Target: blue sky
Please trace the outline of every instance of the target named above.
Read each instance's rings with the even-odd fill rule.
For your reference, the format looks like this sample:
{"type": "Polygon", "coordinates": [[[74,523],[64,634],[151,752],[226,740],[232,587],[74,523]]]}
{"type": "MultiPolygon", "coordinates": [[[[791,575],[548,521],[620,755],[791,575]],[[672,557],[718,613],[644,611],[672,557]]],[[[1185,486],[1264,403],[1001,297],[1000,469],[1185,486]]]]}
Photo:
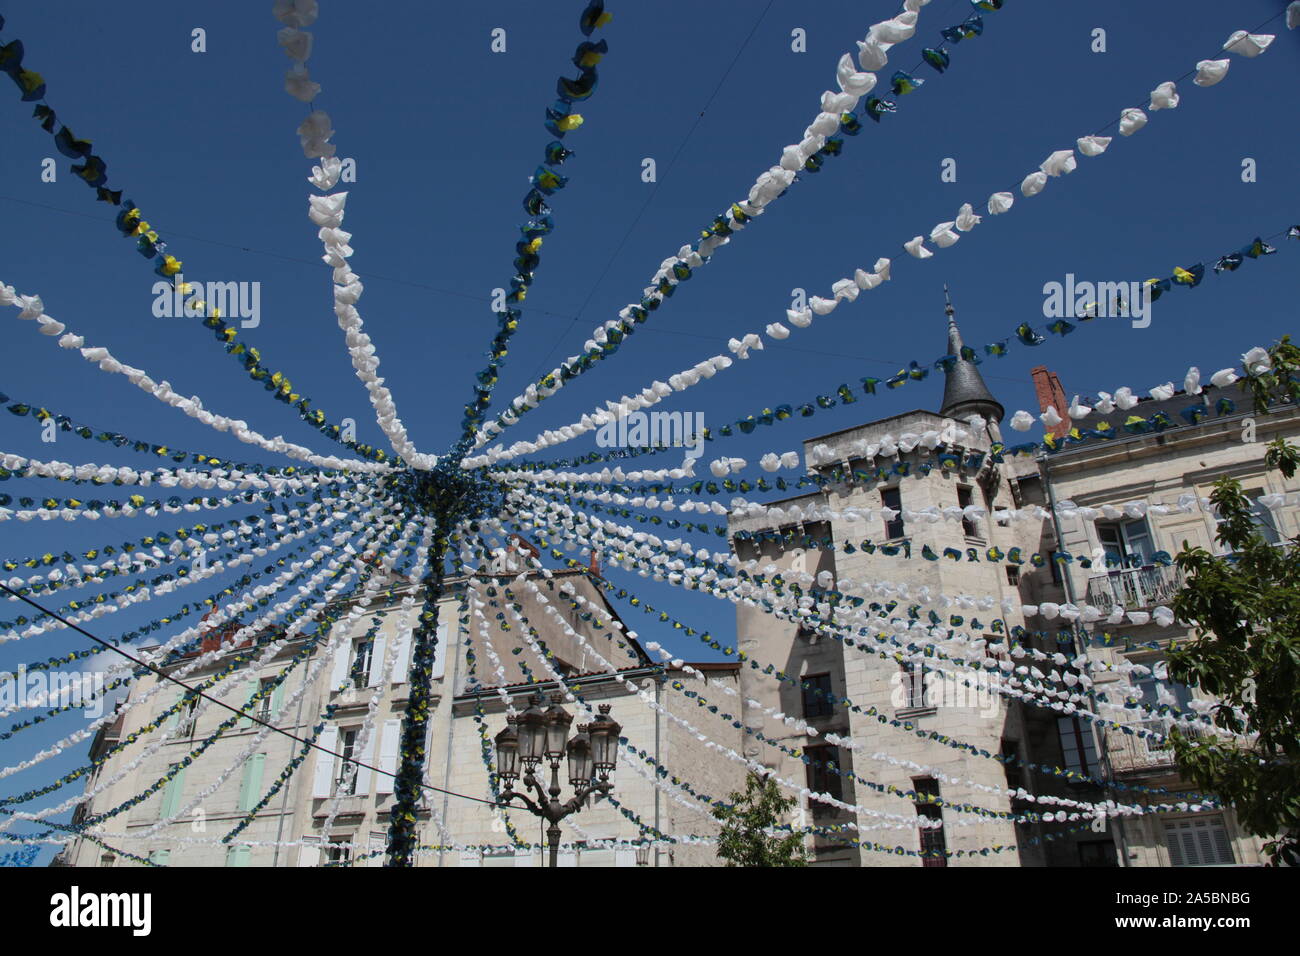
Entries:
{"type": "MultiPolygon", "coordinates": [[[[928,365],[944,351],[943,284],[948,282],[968,344],[1006,338],[1022,320],[1042,328],[1043,283],[1066,278],[1137,281],[1222,254],[1300,221],[1295,188],[1300,141],[1295,98],[1300,36],[1273,19],[1274,46],[1259,59],[1233,58],[1228,78],[1207,90],[1181,82],[1182,104],[1079,168],[924,262],[908,258],[900,244],[996,191],[1012,189],[1048,155],[1147,103],[1149,91],[1217,53],[1232,30],[1253,28],[1284,10],[1281,0],[1008,3],[985,17],[985,34],[952,47],[949,71],[916,70],[926,83],[785,195],[690,280],[625,347],[508,432],[515,441],[724,350],[727,339],[783,319],[795,287],[826,295],[832,282],[889,255],[895,279],[660,408],[702,412],[712,426],[771,404],[801,402],[867,375],[885,378],[912,358],[928,365]],[[943,159],[956,160],[957,182],[940,181],[943,159]],[[1091,52],[1093,29],[1106,30],[1106,53],[1091,52]],[[1244,158],[1255,160],[1257,181],[1241,182],[1244,158]]],[[[577,42],[578,3],[495,2],[488,4],[385,3],[382,21],[363,3],[323,2],[310,65],[341,156],[357,160],[345,219],[366,291],[359,305],[402,418],[420,449],[439,453],[451,443],[495,325],[488,296],[508,282],[527,181],[550,138],[541,121],[577,42]],[[490,31],[506,29],[506,53],[490,52],[490,31]]],[[[261,282],[261,325],[244,335],[335,419],[355,417],[362,440],[382,441],[332,315],[329,271],[306,213],[309,169],[294,132],[307,110],[281,90],[288,61],[277,47],[269,3],[104,6],[53,0],[5,11],[4,40],[23,39],[27,66],[45,75],[50,106],[108,162],[109,183],[134,199],[194,280],[261,282]],[[192,28],[206,30],[207,52],[191,53],[192,28]]],[[[502,403],[581,346],[593,327],[639,297],[654,270],[747,189],[813,119],[839,59],[874,23],[898,12],[895,1],[662,3],[610,3],[609,47],[583,128],[567,136],[569,185],[554,197],[554,221],[498,393],[502,403]],[[642,159],[656,159],[658,182],[641,182],[642,159]],[[807,52],[791,51],[793,29],[806,30],[807,52]]],[[[55,149],[8,83],[0,92],[0,280],[43,297],[48,314],[219,412],[328,454],[330,444],[249,380],[194,320],[154,318],[151,270],[55,149]],[[41,182],[42,158],[57,159],[58,181],[41,182]]],[[[1148,329],[1105,320],[983,366],[989,386],[1007,407],[1036,410],[1028,370],[1043,363],[1060,373],[1067,396],[1130,384],[1135,390],[1235,363],[1243,350],[1293,331],[1296,241],[1274,256],[1161,298],[1148,329]]],[[[272,457],[207,429],[57,346],[6,309],[0,392],[136,437],[247,461],[272,457]]],[[[729,455],[798,449],[801,438],[941,401],[941,377],[727,442],[729,455]]],[[[181,523],[171,518],[0,526],[3,557],[117,542],[181,523]]],[[[153,461],[68,436],[44,445],[32,420],[3,416],[3,450],[36,457],[151,467],[153,461]]],[[[735,633],[729,605],[631,579],[626,583],[686,621],[726,636],[735,633]]],[[[916,67],[920,49],[969,13],[967,0],[936,0],[923,10],[918,36],[892,54],[889,70],[916,67]]],[[[12,764],[77,727],[73,718],[0,744],[0,763],[12,764]]],[[[0,793],[31,788],[78,764],[83,748],[0,782],[0,793]]],[[[78,645],[39,639],[0,648],[3,668],[78,645]]],[[[98,622],[111,635],[145,619],[132,611],[98,622]]],[[[702,652],[645,626],[684,657],[702,652]]],[[[592,450],[591,440],[559,447],[558,457],[592,450]]]]}

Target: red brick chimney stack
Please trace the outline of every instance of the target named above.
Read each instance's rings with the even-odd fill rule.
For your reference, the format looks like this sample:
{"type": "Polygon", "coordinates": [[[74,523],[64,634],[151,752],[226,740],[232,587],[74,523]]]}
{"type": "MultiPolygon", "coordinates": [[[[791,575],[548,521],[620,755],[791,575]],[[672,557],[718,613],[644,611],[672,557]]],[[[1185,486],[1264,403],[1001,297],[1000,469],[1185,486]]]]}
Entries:
{"type": "Polygon", "coordinates": [[[1044,366],[1038,366],[1030,370],[1041,413],[1045,412],[1049,406],[1053,406],[1063,421],[1048,430],[1048,434],[1058,438],[1067,434],[1071,425],[1067,411],[1068,405],[1061,383],[1056,373],[1051,371],[1044,366]]]}

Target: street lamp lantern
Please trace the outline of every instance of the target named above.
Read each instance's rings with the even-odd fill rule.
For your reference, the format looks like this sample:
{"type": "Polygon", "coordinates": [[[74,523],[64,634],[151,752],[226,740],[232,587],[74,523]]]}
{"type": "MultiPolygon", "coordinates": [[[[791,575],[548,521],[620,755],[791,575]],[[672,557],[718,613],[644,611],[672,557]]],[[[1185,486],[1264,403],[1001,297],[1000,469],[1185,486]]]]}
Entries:
{"type": "Polygon", "coordinates": [[[609,716],[611,706],[603,703],[599,708],[599,715],[588,727],[588,732],[591,742],[592,754],[595,770],[603,779],[614,770],[622,727],[609,716]]]}
{"type": "Polygon", "coordinates": [[[517,800],[531,813],[548,821],[547,835],[550,867],[558,866],[558,851],[561,833],[559,823],[564,818],[583,809],[590,794],[608,795],[613,788],[608,776],[614,769],[621,726],[609,716],[610,704],[600,705],[598,717],[588,724],[579,725],[575,736],[570,740],[567,734],[574,718],[561,705],[565,695],[557,691],[551,697],[551,707],[543,709],[547,700],[539,693],[532,697],[528,708],[516,717],[508,716],[506,728],[495,736],[498,773],[505,785],[500,794],[501,805],[510,805],[517,800]],[[575,794],[568,801],[561,803],[560,764],[567,757],[569,780],[575,794]],[[548,787],[539,773],[539,766],[544,759],[549,764],[551,779],[548,787]],[[531,791],[536,799],[513,789],[522,769],[523,791],[531,791]]]}
{"type": "Polygon", "coordinates": [[[564,757],[569,728],[574,718],[561,705],[564,698],[562,693],[556,692],[551,695],[551,706],[545,713],[545,755],[548,760],[557,761],[564,757]]]}
{"type": "Polygon", "coordinates": [[[585,786],[591,782],[593,775],[593,762],[591,752],[591,743],[587,731],[588,725],[583,724],[578,727],[579,733],[570,740],[567,745],[567,752],[569,772],[569,781],[575,789],[585,786]]]}
{"type": "Polygon", "coordinates": [[[635,851],[636,862],[637,866],[648,866],[650,861],[651,847],[647,844],[638,844],[635,851]]]}
{"type": "Polygon", "coordinates": [[[528,708],[517,719],[519,755],[526,770],[531,772],[542,759],[546,741],[546,713],[542,707],[544,700],[540,693],[533,697],[528,708]]]}
{"type": "Polygon", "coordinates": [[[503,780],[509,783],[517,779],[519,775],[519,735],[516,729],[516,722],[517,718],[513,715],[508,715],[506,728],[496,735],[495,740],[498,774],[503,780]]]}

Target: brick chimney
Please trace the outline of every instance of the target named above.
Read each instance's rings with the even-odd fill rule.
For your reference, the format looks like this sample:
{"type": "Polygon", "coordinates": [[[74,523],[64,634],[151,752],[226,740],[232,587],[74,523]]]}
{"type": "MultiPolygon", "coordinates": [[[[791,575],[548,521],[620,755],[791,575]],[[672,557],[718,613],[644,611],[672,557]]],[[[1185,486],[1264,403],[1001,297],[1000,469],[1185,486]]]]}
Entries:
{"type": "Polygon", "coordinates": [[[1053,406],[1063,421],[1048,430],[1048,434],[1058,438],[1067,434],[1071,425],[1067,411],[1068,405],[1063,388],[1056,373],[1043,366],[1032,368],[1031,373],[1041,413],[1045,412],[1049,406],[1053,406]]]}
{"type": "Polygon", "coordinates": [[[590,558],[589,566],[588,570],[593,577],[602,578],[599,559],[599,553],[596,548],[592,548],[590,558]]]}

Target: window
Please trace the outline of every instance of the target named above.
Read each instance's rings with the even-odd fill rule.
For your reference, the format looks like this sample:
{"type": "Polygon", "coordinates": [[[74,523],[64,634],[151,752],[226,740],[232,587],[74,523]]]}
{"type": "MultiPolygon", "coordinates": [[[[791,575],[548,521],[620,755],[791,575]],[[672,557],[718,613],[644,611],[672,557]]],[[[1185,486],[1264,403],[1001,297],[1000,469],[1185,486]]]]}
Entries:
{"type": "Polygon", "coordinates": [[[1153,540],[1146,518],[1128,521],[1095,523],[1098,537],[1107,559],[1107,566],[1125,568],[1151,566],[1154,552],[1153,540]]]}
{"type": "MultiPolygon", "coordinates": [[[[967,517],[963,517],[961,521],[964,535],[969,538],[982,539],[977,522],[967,517]]],[[[972,489],[968,486],[957,486],[958,506],[964,509],[972,505],[972,489]]]]}
{"type": "Polygon", "coordinates": [[[1009,586],[1018,586],[1020,579],[1020,571],[1019,566],[1008,564],[1005,567],[1006,578],[1009,586]]]}
{"type": "Polygon", "coordinates": [[[358,767],[352,760],[355,751],[358,732],[357,728],[340,729],[338,751],[342,756],[339,765],[338,775],[335,780],[334,796],[351,796],[355,793],[358,767]]]}
{"type": "MultiPolygon", "coordinates": [[[[1134,683],[1139,692],[1141,705],[1151,711],[1157,711],[1163,703],[1174,707],[1181,712],[1190,711],[1189,702],[1193,699],[1190,688],[1169,678],[1159,679],[1153,674],[1148,674],[1134,683]],[[1165,700],[1161,701],[1161,688],[1164,692],[1165,700]],[[1168,703],[1172,695],[1173,703],[1168,703]]],[[[1161,734],[1167,733],[1172,724],[1171,719],[1152,716],[1139,711],[1142,728],[1161,734]]],[[[1169,747],[1168,741],[1157,741],[1150,738],[1145,739],[1148,750],[1163,750],[1169,747]]]]}
{"type": "Polygon", "coordinates": [[[1085,776],[1094,776],[1098,765],[1096,749],[1091,728],[1087,726],[1077,717],[1063,717],[1058,719],[1058,729],[1065,768],[1085,776]]]}
{"type": "Polygon", "coordinates": [[[882,506],[898,513],[892,520],[884,521],[886,539],[902,538],[905,534],[905,527],[901,514],[902,508],[900,487],[884,488],[881,492],[882,506]]]}
{"type": "Polygon", "coordinates": [[[1080,867],[1118,867],[1114,843],[1110,840],[1096,840],[1094,841],[1083,841],[1077,844],[1080,867]]]}
{"type": "MultiPolygon", "coordinates": [[[[1277,528],[1278,522],[1272,511],[1257,500],[1264,493],[1262,489],[1257,488],[1242,492],[1251,504],[1250,514],[1251,520],[1264,541],[1270,544],[1277,544],[1282,540],[1277,528]]],[[[1217,513],[1213,516],[1216,522],[1215,537],[1215,548],[1219,554],[1229,553],[1226,545],[1218,540],[1218,526],[1223,522],[1217,513]]]]}
{"type": "Polygon", "coordinates": [[[901,703],[897,704],[898,708],[903,710],[924,708],[928,706],[926,692],[926,670],[923,664],[913,661],[901,662],[901,671],[900,678],[902,693],[901,703]]]}
{"type": "Polygon", "coordinates": [[[374,646],[373,639],[362,639],[354,644],[353,657],[349,672],[350,678],[355,688],[365,688],[368,683],[372,651],[374,646]]]}
{"type": "Polygon", "coordinates": [[[1164,822],[1165,840],[1169,851],[1171,864],[1176,867],[1193,866],[1230,865],[1235,862],[1231,846],[1221,814],[1205,814],[1197,817],[1164,822]]]}
{"type": "MultiPolygon", "coordinates": [[[[939,827],[926,827],[919,830],[923,867],[947,867],[946,842],[943,828],[939,827]]],[[[937,781],[932,778],[926,777],[913,779],[913,786],[919,798],[940,799],[940,789],[937,781]]],[[[918,817],[928,820],[942,822],[942,808],[934,802],[922,802],[918,800],[916,807],[918,817]]]]}
{"type": "Polygon", "coordinates": [[[165,866],[169,865],[170,853],[169,849],[158,849],[151,852],[149,858],[152,863],[156,866],[165,866]]]}
{"type": "Polygon", "coordinates": [[[185,738],[193,736],[196,726],[196,713],[200,698],[196,693],[187,700],[180,708],[178,725],[177,738],[185,738]]]}
{"type": "MultiPolygon", "coordinates": [[[[804,749],[806,760],[806,784],[810,790],[828,795],[837,800],[842,798],[842,778],[838,772],[829,768],[828,763],[834,762],[838,770],[839,749],[832,746],[821,745],[804,749]]],[[[821,815],[835,812],[835,808],[818,801],[812,801],[813,815],[821,815]]]]}
{"type": "Polygon", "coordinates": [[[353,853],[352,838],[350,834],[333,835],[328,842],[333,845],[326,847],[326,865],[341,866],[351,866],[353,853]]]}
{"type": "Polygon", "coordinates": [[[232,846],[227,849],[225,861],[225,867],[248,867],[251,853],[251,848],[247,846],[232,846]]]}
{"type": "Polygon", "coordinates": [[[100,867],[111,867],[114,865],[116,857],[112,854],[105,854],[101,856],[100,863],[100,867]]]}
{"type": "Polygon", "coordinates": [[[832,695],[832,686],[830,674],[815,674],[805,676],[802,682],[803,716],[809,719],[831,717],[834,712],[834,699],[832,695]]]}
{"type": "Polygon", "coordinates": [[[259,693],[263,694],[259,701],[258,710],[256,715],[259,720],[270,722],[272,714],[272,704],[275,682],[275,678],[262,678],[259,683],[259,693]]]}

